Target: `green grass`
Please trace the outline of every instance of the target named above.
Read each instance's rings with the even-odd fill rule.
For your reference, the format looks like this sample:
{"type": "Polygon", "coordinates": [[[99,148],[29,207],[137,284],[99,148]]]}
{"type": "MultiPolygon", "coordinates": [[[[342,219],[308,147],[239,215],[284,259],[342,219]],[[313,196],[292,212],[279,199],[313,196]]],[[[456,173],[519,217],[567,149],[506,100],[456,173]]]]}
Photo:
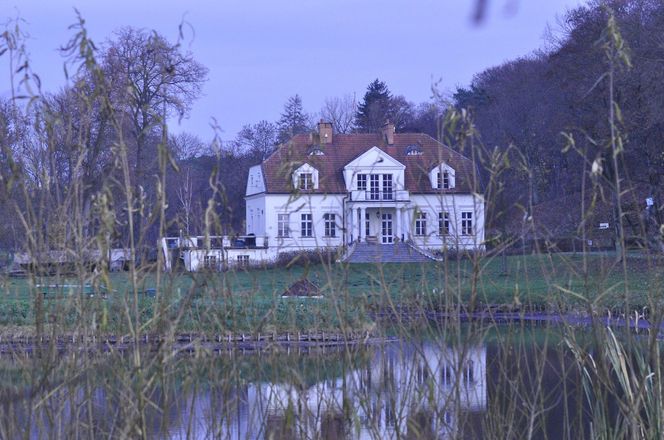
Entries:
{"type": "MultiPolygon", "coordinates": [[[[167,321],[174,319],[181,304],[186,311],[178,329],[215,332],[246,331],[363,329],[371,326],[368,311],[395,305],[417,305],[429,308],[443,307],[445,301],[468,303],[475,294],[475,301],[490,304],[527,304],[542,305],[563,304],[569,307],[584,309],[587,301],[596,300],[599,307],[612,307],[623,305],[625,280],[628,288],[630,306],[639,307],[647,305],[646,297],[661,298],[664,261],[643,259],[636,255],[629,258],[627,278],[611,254],[591,254],[584,259],[581,255],[552,254],[488,258],[479,259],[479,276],[473,281],[473,262],[469,260],[450,261],[442,264],[318,265],[236,271],[223,273],[167,274],[162,278],[158,293],[166,307],[162,317],[167,321]],[[281,294],[291,283],[306,276],[320,286],[324,299],[282,299],[281,294]]],[[[77,288],[49,292],[37,307],[35,298],[43,294],[26,279],[3,279],[0,301],[0,325],[35,326],[35,307],[41,308],[43,323],[59,322],[65,327],[76,325],[82,319],[94,328],[109,331],[125,331],[126,304],[132,304],[132,295],[128,273],[112,273],[107,284],[108,297],[90,297],[77,288]]],[[[156,299],[141,293],[139,301],[142,319],[145,323],[155,315],[156,299]]],[[[156,274],[148,273],[141,277],[140,291],[156,287],[156,274]]],[[[76,280],[50,278],[37,280],[35,284],[77,284],[76,280]]],[[[147,328],[155,330],[159,324],[155,319],[147,328]]]]}

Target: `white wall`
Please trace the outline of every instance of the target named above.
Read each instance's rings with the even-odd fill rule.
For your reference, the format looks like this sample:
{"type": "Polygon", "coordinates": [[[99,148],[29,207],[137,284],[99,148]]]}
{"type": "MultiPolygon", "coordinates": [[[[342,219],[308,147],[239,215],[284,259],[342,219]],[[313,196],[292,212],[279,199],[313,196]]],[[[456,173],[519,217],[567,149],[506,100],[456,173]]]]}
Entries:
{"type": "Polygon", "coordinates": [[[265,228],[266,222],[266,218],[269,213],[265,203],[266,197],[264,193],[246,197],[245,222],[245,226],[246,234],[254,234],[257,236],[262,236],[266,235],[265,228]]]}
{"type": "Polygon", "coordinates": [[[245,195],[247,196],[260,193],[265,192],[265,185],[261,165],[257,165],[251,167],[248,174],[246,190],[245,195]]]}
{"type": "Polygon", "coordinates": [[[342,206],[344,195],[301,194],[298,198],[285,194],[269,194],[264,197],[265,205],[264,230],[263,234],[268,236],[269,246],[278,248],[282,252],[309,249],[328,246],[333,247],[341,246],[343,237],[343,219],[342,206]],[[325,237],[324,220],[322,216],[326,213],[336,213],[336,237],[332,238],[325,237]],[[278,237],[277,221],[280,214],[290,213],[290,237],[278,237]],[[302,213],[311,213],[313,221],[313,234],[311,238],[301,237],[301,217],[302,213]]]}
{"type": "Polygon", "coordinates": [[[278,255],[277,248],[260,248],[247,248],[239,249],[229,248],[225,250],[217,249],[195,249],[183,251],[184,266],[187,271],[199,271],[205,269],[205,256],[215,256],[217,264],[217,269],[221,269],[224,262],[227,267],[235,267],[239,266],[238,256],[248,256],[247,266],[259,266],[266,263],[274,262],[278,255]]]}
{"type": "MultiPolygon", "coordinates": [[[[337,247],[342,245],[343,235],[343,215],[342,211],[343,195],[303,194],[295,198],[291,195],[261,194],[247,198],[247,233],[253,233],[259,236],[267,236],[269,246],[278,248],[279,252],[315,249],[321,247],[337,247]],[[278,237],[277,221],[280,213],[290,213],[290,237],[278,237]],[[325,226],[323,217],[325,213],[336,213],[336,238],[325,238],[325,226]],[[302,213],[311,213],[313,217],[313,237],[301,237],[301,217],[302,213]]],[[[403,216],[402,229],[406,238],[410,237],[416,245],[433,250],[441,250],[445,247],[471,250],[484,248],[484,204],[481,196],[466,194],[411,194],[411,201],[403,216]],[[415,236],[415,208],[427,214],[427,229],[425,236],[415,236]],[[469,211],[473,213],[473,235],[461,235],[462,212],[469,211]],[[442,211],[448,212],[450,217],[450,234],[445,236],[439,235],[438,213],[442,211]]],[[[381,221],[371,214],[372,234],[379,235],[381,221]]],[[[400,235],[395,218],[393,218],[394,235],[400,235]]],[[[364,237],[364,224],[362,233],[364,237]]]]}
{"type": "Polygon", "coordinates": [[[425,236],[415,236],[415,220],[411,213],[408,225],[411,231],[411,237],[416,245],[434,250],[441,250],[445,247],[471,250],[472,249],[484,249],[484,226],[485,216],[483,199],[479,195],[463,194],[439,194],[411,195],[411,203],[421,211],[427,213],[427,230],[425,236]],[[465,236],[461,235],[462,212],[469,211],[473,212],[473,223],[474,235],[465,236]],[[439,236],[438,213],[442,211],[448,212],[450,217],[450,234],[446,236],[439,236]]]}
{"type": "Polygon", "coordinates": [[[186,271],[198,271],[204,269],[204,261],[206,256],[214,257],[216,260],[216,267],[211,270],[217,270],[221,268],[223,263],[224,255],[221,249],[196,249],[183,252],[184,266],[186,271]]]}

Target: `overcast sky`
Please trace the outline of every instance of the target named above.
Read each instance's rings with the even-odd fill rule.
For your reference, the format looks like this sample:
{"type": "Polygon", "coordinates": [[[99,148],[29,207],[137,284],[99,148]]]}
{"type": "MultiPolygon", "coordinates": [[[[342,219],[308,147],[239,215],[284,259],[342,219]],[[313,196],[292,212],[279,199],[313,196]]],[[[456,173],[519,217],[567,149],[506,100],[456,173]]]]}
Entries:
{"type": "MultiPolygon", "coordinates": [[[[474,74],[510,59],[525,55],[543,46],[547,24],[555,29],[557,21],[569,9],[585,2],[581,0],[490,0],[487,18],[479,26],[471,20],[475,0],[185,0],[0,0],[0,6],[7,19],[21,17],[30,36],[28,43],[33,68],[41,77],[46,90],[55,91],[64,84],[63,61],[57,50],[73,34],[68,28],[75,20],[75,7],[84,15],[91,38],[101,43],[119,27],[130,26],[156,30],[174,42],[183,19],[194,29],[186,32],[186,46],[209,71],[209,79],[204,88],[204,96],[197,102],[189,118],[171,127],[172,131],[189,131],[208,141],[212,136],[211,121],[214,116],[223,130],[222,139],[232,139],[243,124],[265,120],[276,121],[288,97],[299,92],[307,111],[318,112],[325,98],[355,93],[359,100],[369,83],[376,78],[384,80],[392,92],[417,103],[430,99],[432,84],[438,80],[442,90],[468,85],[474,74]]],[[[0,93],[6,97],[9,86],[3,57],[0,61],[0,93]]]]}

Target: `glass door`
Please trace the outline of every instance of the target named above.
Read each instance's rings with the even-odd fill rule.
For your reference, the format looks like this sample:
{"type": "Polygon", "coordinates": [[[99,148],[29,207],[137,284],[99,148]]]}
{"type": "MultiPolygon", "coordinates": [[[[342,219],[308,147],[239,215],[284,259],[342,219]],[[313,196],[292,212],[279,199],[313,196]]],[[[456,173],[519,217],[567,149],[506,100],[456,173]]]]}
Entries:
{"type": "Polygon", "coordinates": [[[393,234],[392,217],[392,213],[383,213],[382,215],[381,234],[382,232],[381,240],[383,244],[389,244],[393,243],[393,234]]]}

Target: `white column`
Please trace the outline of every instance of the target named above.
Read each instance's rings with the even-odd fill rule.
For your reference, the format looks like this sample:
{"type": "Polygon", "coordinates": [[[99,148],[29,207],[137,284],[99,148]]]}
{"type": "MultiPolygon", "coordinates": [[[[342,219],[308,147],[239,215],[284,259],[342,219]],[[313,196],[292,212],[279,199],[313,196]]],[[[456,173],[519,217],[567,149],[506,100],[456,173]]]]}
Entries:
{"type": "Polygon", "coordinates": [[[360,239],[364,236],[364,232],[363,230],[366,220],[365,221],[366,215],[366,208],[361,208],[359,209],[360,215],[359,227],[358,238],[361,238],[360,239]]]}
{"type": "Polygon", "coordinates": [[[412,220],[411,216],[412,210],[411,208],[407,208],[404,213],[404,239],[406,240],[410,239],[411,233],[411,228],[413,227],[412,220]]]}
{"type": "Polygon", "coordinates": [[[400,208],[396,206],[395,211],[395,216],[394,214],[395,220],[394,231],[393,235],[397,237],[398,237],[399,241],[401,239],[400,228],[401,224],[400,217],[400,208]]]}
{"type": "Polygon", "coordinates": [[[345,224],[343,226],[345,231],[346,239],[345,237],[346,242],[343,244],[348,244],[346,243],[350,242],[352,231],[352,209],[348,207],[344,213],[344,220],[345,224]]]}
{"type": "Polygon", "coordinates": [[[406,210],[402,208],[399,214],[401,217],[401,236],[403,239],[407,239],[408,229],[408,217],[406,214],[406,210]]]}

